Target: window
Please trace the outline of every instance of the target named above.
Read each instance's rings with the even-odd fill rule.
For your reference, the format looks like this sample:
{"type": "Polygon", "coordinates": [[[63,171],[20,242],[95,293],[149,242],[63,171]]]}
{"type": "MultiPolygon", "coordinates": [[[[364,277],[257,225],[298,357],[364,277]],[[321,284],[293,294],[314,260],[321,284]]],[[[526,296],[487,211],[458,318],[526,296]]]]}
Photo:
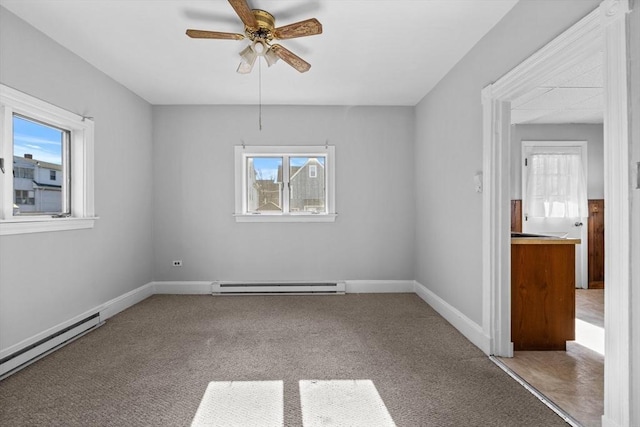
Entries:
{"type": "Polygon", "coordinates": [[[82,117],[0,84],[0,167],[0,185],[3,190],[0,199],[0,235],[64,230],[93,227],[94,219],[93,214],[93,122],[82,117]]]}
{"type": "Polygon", "coordinates": [[[523,171],[523,212],[526,218],[579,218],[588,216],[586,179],[583,164],[581,142],[573,142],[574,146],[535,146],[527,141],[523,141],[524,166],[523,171]]]}
{"type": "Polygon", "coordinates": [[[35,205],[35,195],[34,191],[22,190],[15,190],[15,196],[14,203],[17,205],[35,205]]]}
{"type": "Polygon", "coordinates": [[[235,150],[236,180],[236,221],[243,222],[329,222],[335,220],[334,146],[237,146],[235,150]]]}
{"type": "Polygon", "coordinates": [[[34,169],[32,168],[19,167],[14,165],[14,169],[13,172],[14,178],[34,179],[34,169]]]}
{"type": "Polygon", "coordinates": [[[69,142],[69,131],[35,121],[14,113],[12,118],[13,178],[13,188],[16,193],[16,197],[13,216],[42,215],[56,215],[69,214],[69,192],[63,182],[56,182],[57,172],[68,173],[65,166],[69,163],[62,159],[68,159],[69,142]],[[31,197],[17,197],[18,192],[22,194],[31,193],[31,197]]]}

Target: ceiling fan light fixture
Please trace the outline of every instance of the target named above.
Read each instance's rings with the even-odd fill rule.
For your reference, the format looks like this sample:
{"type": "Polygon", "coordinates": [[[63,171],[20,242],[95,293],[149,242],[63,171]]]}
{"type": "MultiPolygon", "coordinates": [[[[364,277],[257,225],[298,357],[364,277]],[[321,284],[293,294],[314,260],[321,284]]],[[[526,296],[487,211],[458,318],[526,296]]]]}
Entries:
{"type": "Polygon", "coordinates": [[[240,40],[247,38],[251,43],[240,52],[242,60],[236,72],[245,74],[251,72],[256,60],[260,56],[264,57],[269,67],[281,59],[300,73],[306,72],[310,69],[311,65],[287,49],[277,44],[271,44],[273,39],[281,40],[317,35],[323,32],[322,25],[315,17],[280,27],[275,27],[275,17],[268,12],[258,9],[251,9],[248,4],[248,0],[228,0],[238,16],[244,25],[244,34],[214,31],[191,29],[186,30],[187,36],[194,39],[207,39],[240,40]]]}
{"type": "Polygon", "coordinates": [[[257,55],[255,51],[252,46],[253,45],[249,45],[243,49],[239,54],[243,61],[248,63],[252,63],[256,60],[257,55]]]}
{"type": "Polygon", "coordinates": [[[241,61],[237,69],[237,73],[243,74],[247,74],[251,73],[254,63],[250,63],[243,61],[241,61]]]}
{"type": "Polygon", "coordinates": [[[237,72],[241,74],[247,74],[251,72],[254,64],[256,60],[257,56],[256,52],[253,49],[251,44],[244,49],[240,53],[241,61],[238,67],[237,72]]]}
{"type": "Polygon", "coordinates": [[[263,55],[268,66],[270,67],[276,63],[278,61],[279,57],[275,54],[271,48],[268,48],[263,55]]]}
{"type": "Polygon", "coordinates": [[[265,55],[264,54],[267,49],[266,45],[263,41],[259,40],[255,40],[252,44],[252,50],[259,56],[265,55]]]}

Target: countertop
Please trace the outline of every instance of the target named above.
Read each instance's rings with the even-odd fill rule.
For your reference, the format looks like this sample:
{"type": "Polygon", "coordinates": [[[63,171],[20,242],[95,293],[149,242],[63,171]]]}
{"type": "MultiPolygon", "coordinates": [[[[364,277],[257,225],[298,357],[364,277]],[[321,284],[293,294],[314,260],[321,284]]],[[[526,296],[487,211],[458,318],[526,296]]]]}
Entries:
{"type": "Polygon", "coordinates": [[[531,245],[542,245],[573,244],[573,245],[581,243],[581,239],[577,238],[564,238],[552,236],[545,236],[533,235],[529,236],[525,235],[523,237],[522,233],[513,233],[511,239],[511,244],[515,244],[522,245],[526,244],[531,245]]]}

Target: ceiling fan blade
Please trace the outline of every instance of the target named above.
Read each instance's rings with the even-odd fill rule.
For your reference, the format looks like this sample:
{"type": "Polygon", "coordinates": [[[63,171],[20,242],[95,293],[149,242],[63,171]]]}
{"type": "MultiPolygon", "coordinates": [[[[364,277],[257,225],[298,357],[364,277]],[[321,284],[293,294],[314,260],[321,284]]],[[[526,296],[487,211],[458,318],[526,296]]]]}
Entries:
{"type": "Polygon", "coordinates": [[[245,38],[245,36],[241,34],[221,32],[190,29],[189,29],[186,32],[187,35],[192,38],[213,39],[241,40],[245,38]]]}
{"type": "Polygon", "coordinates": [[[308,71],[311,67],[311,65],[287,49],[280,45],[276,44],[272,45],[270,49],[281,59],[287,63],[301,73],[308,71]]]}
{"type": "Polygon", "coordinates": [[[249,7],[246,0],[228,0],[231,5],[243,23],[248,27],[256,29],[258,28],[258,24],[256,19],[252,11],[249,7]]]}
{"type": "Polygon", "coordinates": [[[322,33],[322,24],[315,18],[309,19],[274,29],[274,35],[276,39],[288,39],[308,36],[320,34],[322,33]]]}

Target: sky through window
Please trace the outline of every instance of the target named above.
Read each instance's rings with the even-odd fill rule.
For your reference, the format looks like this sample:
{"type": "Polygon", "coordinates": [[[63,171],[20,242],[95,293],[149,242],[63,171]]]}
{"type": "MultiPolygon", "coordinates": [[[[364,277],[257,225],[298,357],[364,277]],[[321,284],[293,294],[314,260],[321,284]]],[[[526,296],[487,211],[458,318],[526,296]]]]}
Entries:
{"type": "Polygon", "coordinates": [[[62,159],[63,132],[59,129],[44,125],[18,116],[13,116],[13,136],[14,140],[13,144],[14,156],[22,157],[26,154],[31,154],[35,160],[61,165],[62,159]]]}
{"type": "MultiPolygon", "coordinates": [[[[278,176],[278,169],[282,164],[282,157],[253,157],[253,167],[259,179],[275,181],[278,176]]],[[[311,157],[290,157],[290,166],[295,167],[302,167],[311,157]]],[[[323,167],[325,162],[325,157],[312,157],[316,159],[323,167]]]]}

